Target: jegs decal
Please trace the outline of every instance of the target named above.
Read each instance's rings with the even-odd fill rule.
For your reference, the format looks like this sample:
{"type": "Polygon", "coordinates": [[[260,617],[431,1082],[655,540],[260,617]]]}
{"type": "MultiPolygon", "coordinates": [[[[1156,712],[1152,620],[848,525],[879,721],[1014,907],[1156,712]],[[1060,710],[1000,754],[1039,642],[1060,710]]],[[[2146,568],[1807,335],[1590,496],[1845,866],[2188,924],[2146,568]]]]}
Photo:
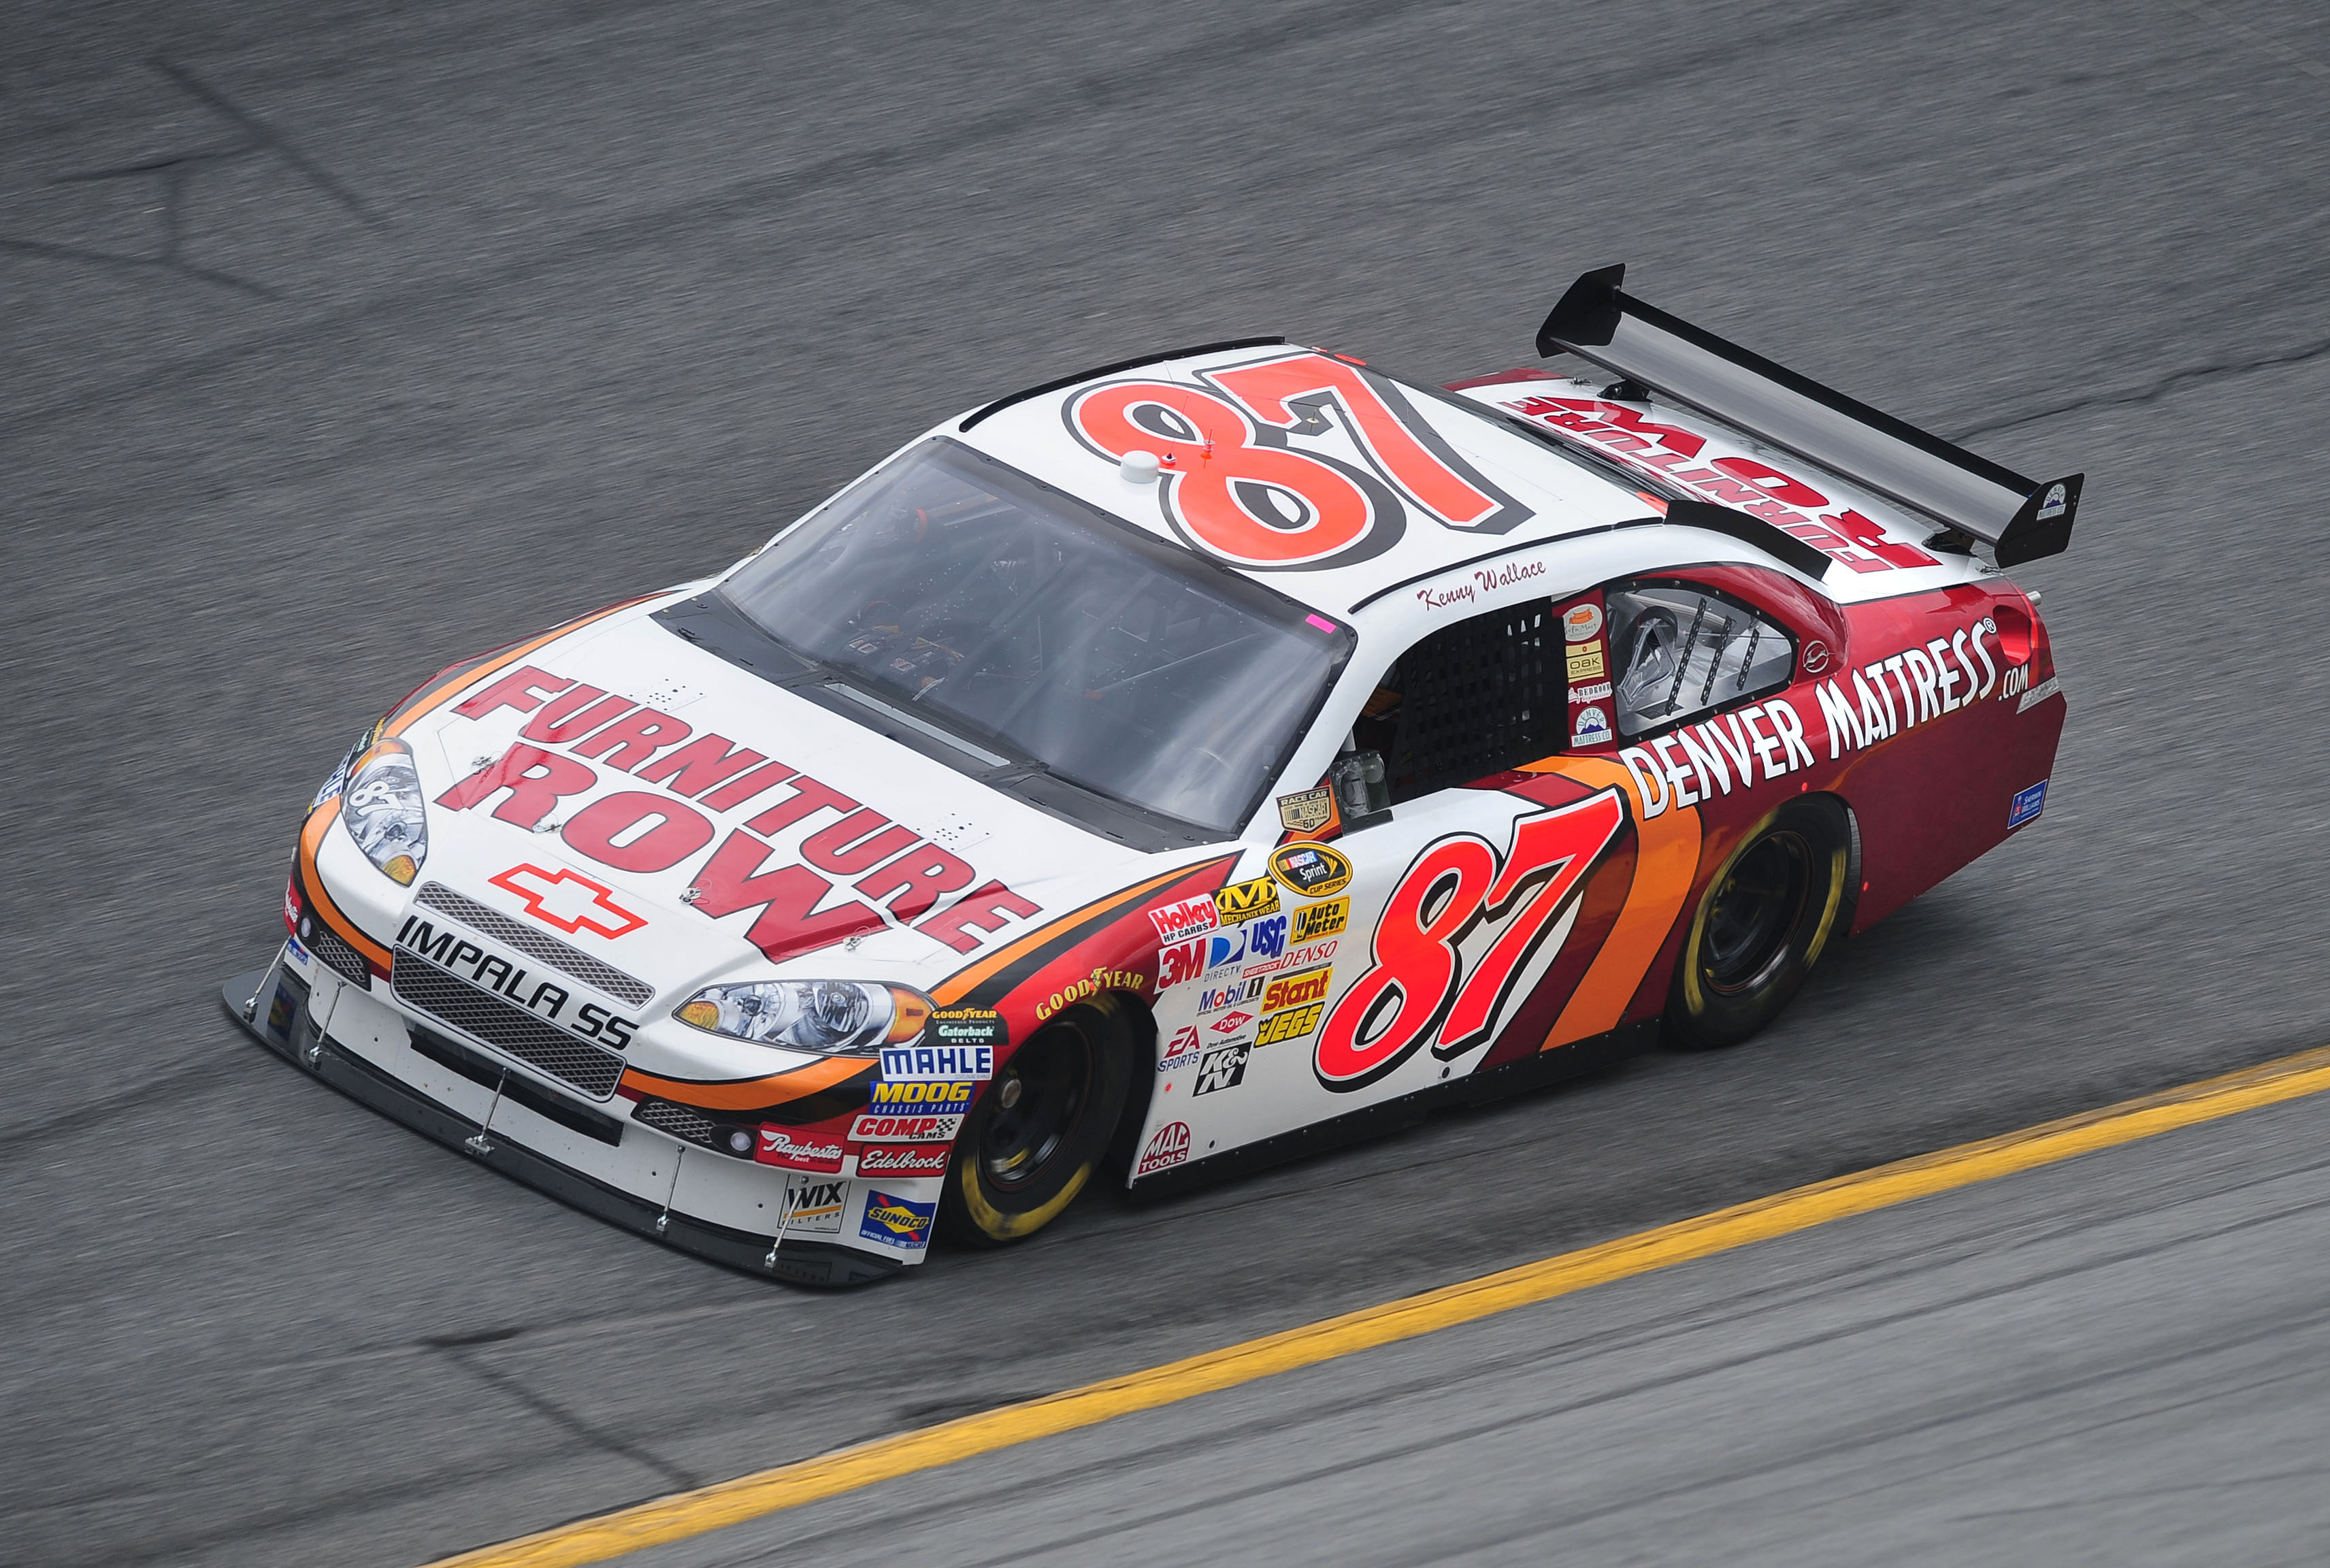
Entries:
{"type": "Polygon", "coordinates": [[[1249,569],[1314,569],[1364,561],[1391,547],[1403,535],[1409,506],[1448,527],[1487,534],[1507,533],[1533,515],[1467,462],[1415,409],[1397,384],[1358,363],[1306,350],[1289,350],[1248,364],[1198,372],[1201,385],[1136,378],[1083,390],[1062,410],[1068,430],[1083,445],[1114,462],[1137,451],[1160,457],[1159,503],[1169,526],[1195,547],[1249,569]]]}
{"type": "Polygon", "coordinates": [[[1315,1074],[1323,1087],[1337,1093],[1359,1089],[1389,1073],[1429,1041],[1436,1055],[1447,1060],[1483,1042],[1514,984],[1571,895],[1628,822],[1625,797],[1615,786],[1567,806],[1519,818],[1503,855],[1478,835],[1459,832],[1423,849],[1393,890],[1374,935],[1371,967],[1347,991],[1322,1025],[1313,1053],[1315,1074]],[[1506,927],[1466,974],[1458,946],[1479,923],[1509,918],[1506,927]]]}

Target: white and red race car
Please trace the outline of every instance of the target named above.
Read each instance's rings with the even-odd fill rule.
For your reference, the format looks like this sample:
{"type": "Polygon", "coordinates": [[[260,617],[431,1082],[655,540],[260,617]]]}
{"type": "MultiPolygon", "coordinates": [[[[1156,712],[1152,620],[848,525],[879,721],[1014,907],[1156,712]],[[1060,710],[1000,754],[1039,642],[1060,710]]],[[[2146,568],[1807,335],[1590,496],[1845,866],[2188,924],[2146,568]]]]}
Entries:
{"type": "Polygon", "coordinates": [[[1523,370],[1432,389],[1333,353],[1259,340],[1151,356],[1030,390],[942,423],[721,575],[610,608],[439,674],[363,734],[316,797],[300,833],[279,956],[226,986],[228,1007],[265,1043],[367,1105],[592,1212],[716,1259],[809,1284],[849,1284],[921,1259],[933,1232],[1001,1242],[1032,1234],[1101,1172],[1166,1188],[1570,1074],[1654,1036],[1723,1045],[1771,1021],[1830,943],[1880,918],[2039,815],[2064,714],[2036,604],[1999,571],[2067,544],[2080,479],[2032,483],[1630,298],[1609,268],[1568,290],[1538,344],[1590,374],[1523,370]]]}

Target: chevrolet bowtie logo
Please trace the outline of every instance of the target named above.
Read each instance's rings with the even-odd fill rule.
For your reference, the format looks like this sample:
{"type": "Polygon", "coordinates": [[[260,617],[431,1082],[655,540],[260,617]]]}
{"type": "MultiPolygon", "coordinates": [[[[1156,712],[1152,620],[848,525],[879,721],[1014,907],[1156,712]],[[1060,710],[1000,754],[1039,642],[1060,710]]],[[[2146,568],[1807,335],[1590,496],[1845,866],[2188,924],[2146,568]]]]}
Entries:
{"type": "Polygon", "coordinates": [[[608,938],[619,937],[644,927],[648,921],[616,904],[609,888],[573,870],[564,869],[552,871],[529,864],[514,867],[489,879],[492,884],[523,898],[527,914],[568,933],[587,929],[608,938]]]}

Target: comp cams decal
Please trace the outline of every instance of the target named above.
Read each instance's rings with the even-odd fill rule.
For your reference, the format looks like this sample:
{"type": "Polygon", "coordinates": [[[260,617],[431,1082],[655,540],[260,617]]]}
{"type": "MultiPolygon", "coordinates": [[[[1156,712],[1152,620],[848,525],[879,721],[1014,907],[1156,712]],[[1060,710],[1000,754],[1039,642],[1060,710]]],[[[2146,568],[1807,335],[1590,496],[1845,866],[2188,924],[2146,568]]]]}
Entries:
{"type": "Polygon", "coordinates": [[[1137,378],[1084,389],[1064,404],[1066,426],[1080,443],[1113,463],[1140,451],[1159,457],[1159,503],[1167,524],[1193,547],[1249,569],[1314,569],[1361,562],[1389,549],[1404,534],[1410,508],[1445,527],[1491,535],[1508,533],[1533,515],[1466,461],[1417,412],[1397,384],[1353,360],[1295,349],[1240,366],[1199,371],[1199,385],[1137,378]]]}

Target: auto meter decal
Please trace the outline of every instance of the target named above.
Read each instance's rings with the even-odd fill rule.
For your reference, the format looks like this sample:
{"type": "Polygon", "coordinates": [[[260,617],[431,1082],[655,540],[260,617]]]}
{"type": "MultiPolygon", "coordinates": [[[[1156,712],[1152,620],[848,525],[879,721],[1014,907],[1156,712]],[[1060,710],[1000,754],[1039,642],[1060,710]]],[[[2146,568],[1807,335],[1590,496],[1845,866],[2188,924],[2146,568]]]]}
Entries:
{"type": "Polygon", "coordinates": [[[1348,924],[1350,901],[1347,896],[1305,906],[1293,911],[1289,937],[1294,943],[1301,944],[1340,933],[1348,924]]]}
{"type": "Polygon", "coordinates": [[[1340,1093],[1360,1088],[1384,1076],[1428,1042],[1444,1059],[1482,1044],[1521,973],[1573,892],[1629,821],[1624,795],[1613,786],[1585,800],[1516,820],[1502,854],[1472,832],[1448,835],[1424,847],[1393,890],[1373,936],[1370,965],[1347,990],[1321,1026],[1313,1053],[1315,1075],[1323,1087],[1340,1093]],[[1504,927],[1469,965],[1460,955],[1460,946],[1481,924],[1499,922],[1504,927]]]}
{"type": "Polygon", "coordinates": [[[1507,533],[1533,515],[1471,465],[1420,415],[1397,384],[1358,363],[1304,350],[1290,350],[1239,366],[1199,371],[1199,385],[1138,378],[1083,389],[1063,405],[1070,434],[1095,454],[1115,464],[1134,451],[1159,458],[1158,501],[1168,526],[1196,548],[1250,570],[1313,569],[1353,564],[1380,555],[1402,537],[1410,508],[1446,527],[1491,535],[1507,533]]]}
{"type": "Polygon", "coordinates": [[[1350,862],[1339,851],[1316,842],[1295,842],[1274,850],[1269,860],[1270,873],[1286,887],[1306,898],[1323,898],[1342,892],[1349,885],[1353,873],[1350,862]]]}

